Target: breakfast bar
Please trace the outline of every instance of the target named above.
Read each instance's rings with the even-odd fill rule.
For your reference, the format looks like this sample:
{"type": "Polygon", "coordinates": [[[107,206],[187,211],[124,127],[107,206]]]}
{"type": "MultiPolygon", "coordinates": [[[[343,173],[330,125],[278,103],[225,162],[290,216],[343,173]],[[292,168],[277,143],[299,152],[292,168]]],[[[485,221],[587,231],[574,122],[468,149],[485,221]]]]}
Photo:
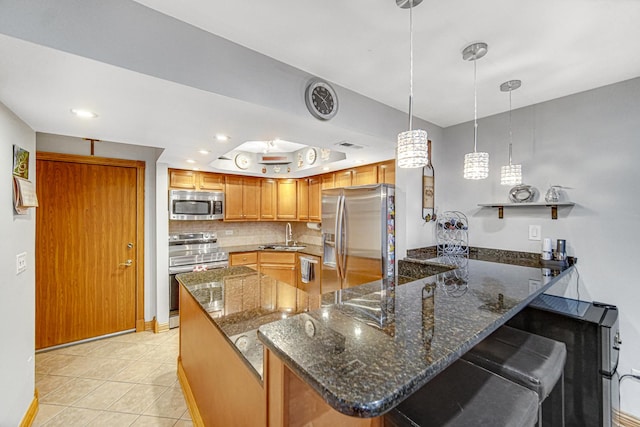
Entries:
{"type": "MultiPolygon", "coordinates": [[[[243,267],[233,267],[224,271],[189,273],[177,277],[182,284],[181,299],[190,299],[211,326],[210,333],[219,335],[214,352],[227,351],[226,357],[236,357],[242,367],[251,373],[242,380],[250,381],[255,393],[244,391],[245,397],[253,396],[251,409],[239,402],[226,406],[247,417],[246,411],[252,411],[260,425],[303,425],[312,422],[322,425],[381,425],[381,416],[402,402],[515,315],[549,287],[567,285],[570,279],[572,267],[544,268],[513,265],[469,259],[456,262],[456,268],[423,278],[399,276],[314,297],[243,267]],[[208,309],[208,295],[195,292],[216,275],[225,275],[218,282],[235,283],[241,275],[246,286],[240,291],[224,287],[226,305],[242,296],[248,301],[227,313],[208,309]]],[[[181,319],[181,350],[179,372],[183,385],[191,389],[190,407],[196,406],[204,421],[216,418],[208,414],[211,398],[204,392],[229,396],[235,391],[224,388],[224,372],[215,374],[216,378],[203,378],[204,371],[198,363],[209,363],[211,371],[234,369],[228,361],[222,366],[211,365],[214,355],[194,356],[194,352],[210,351],[204,344],[207,338],[198,341],[198,334],[208,333],[201,327],[194,332],[190,319],[181,319]]],[[[435,258],[427,261],[435,266],[451,265],[451,259],[435,258]]],[[[188,308],[184,316],[193,316],[188,308]]]]}

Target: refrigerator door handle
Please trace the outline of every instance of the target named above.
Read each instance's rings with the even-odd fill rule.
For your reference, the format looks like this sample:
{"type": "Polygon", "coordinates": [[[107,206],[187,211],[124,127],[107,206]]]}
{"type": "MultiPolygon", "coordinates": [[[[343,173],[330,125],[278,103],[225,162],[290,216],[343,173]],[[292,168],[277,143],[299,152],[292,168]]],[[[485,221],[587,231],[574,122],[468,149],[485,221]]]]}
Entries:
{"type": "Polygon", "coordinates": [[[348,244],[348,240],[347,215],[345,207],[345,198],[343,195],[342,200],[341,225],[341,232],[342,232],[340,253],[341,257],[341,261],[342,279],[344,280],[346,277],[346,261],[348,244]]]}
{"type": "Polygon", "coordinates": [[[336,259],[336,264],[338,275],[342,280],[344,277],[343,270],[344,266],[342,264],[343,259],[342,255],[343,247],[343,220],[344,200],[344,196],[339,196],[337,204],[336,225],[335,243],[336,259]]]}

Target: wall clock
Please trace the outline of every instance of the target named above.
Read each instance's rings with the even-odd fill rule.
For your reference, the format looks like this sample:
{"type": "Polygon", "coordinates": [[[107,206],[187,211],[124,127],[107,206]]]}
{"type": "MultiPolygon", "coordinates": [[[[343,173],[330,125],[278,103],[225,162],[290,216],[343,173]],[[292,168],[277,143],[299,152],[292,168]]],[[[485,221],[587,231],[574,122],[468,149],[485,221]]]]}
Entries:
{"type": "Polygon", "coordinates": [[[308,109],[313,116],[321,120],[328,120],[332,118],[336,115],[338,108],[338,99],[335,91],[329,83],[318,79],[314,79],[309,82],[305,92],[305,101],[308,109]]]}

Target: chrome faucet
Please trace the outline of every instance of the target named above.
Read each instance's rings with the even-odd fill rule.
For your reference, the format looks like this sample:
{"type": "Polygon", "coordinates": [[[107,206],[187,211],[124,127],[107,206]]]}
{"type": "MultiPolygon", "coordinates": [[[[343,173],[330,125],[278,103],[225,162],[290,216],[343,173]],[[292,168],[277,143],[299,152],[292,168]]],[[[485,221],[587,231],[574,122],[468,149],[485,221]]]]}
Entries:
{"type": "Polygon", "coordinates": [[[291,224],[289,223],[287,223],[285,227],[285,245],[290,245],[293,241],[291,224]]]}

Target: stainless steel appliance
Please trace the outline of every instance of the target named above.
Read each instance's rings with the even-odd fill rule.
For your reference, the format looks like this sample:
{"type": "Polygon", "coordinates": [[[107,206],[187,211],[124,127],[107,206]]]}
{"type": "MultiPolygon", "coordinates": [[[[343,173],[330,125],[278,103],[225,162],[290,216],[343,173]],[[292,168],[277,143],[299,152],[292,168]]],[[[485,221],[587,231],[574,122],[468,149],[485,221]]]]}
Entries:
{"type": "MultiPolygon", "coordinates": [[[[202,232],[194,233],[177,234],[169,236],[169,274],[170,310],[169,327],[172,328],[179,326],[179,284],[175,276],[176,274],[194,271],[195,270],[223,268],[228,267],[228,253],[218,247],[217,238],[215,233],[202,232]]],[[[220,303],[222,303],[223,293],[221,288],[219,293],[220,299],[220,303]]],[[[211,301],[213,305],[217,301],[211,301]]]]}
{"type": "MultiPolygon", "coordinates": [[[[615,306],[603,303],[582,301],[550,295],[542,294],[525,309],[507,323],[511,326],[566,343],[567,357],[564,374],[565,378],[565,426],[570,427],[596,426],[609,427],[617,424],[614,420],[615,413],[619,410],[619,383],[617,371],[618,360],[621,343],[618,324],[618,311],[615,306]]],[[[543,425],[558,425],[554,419],[543,419],[543,425]]]]}
{"type": "Polygon", "coordinates": [[[395,275],[395,187],[387,184],[375,185],[322,190],[322,238],[323,244],[322,293],[339,290],[395,275]]]}
{"type": "Polygon", "coordinates": [[[169,220],[215,220],[224,219],[224,192],[208,191],[172,190],[169,193],[169,220]]]}

